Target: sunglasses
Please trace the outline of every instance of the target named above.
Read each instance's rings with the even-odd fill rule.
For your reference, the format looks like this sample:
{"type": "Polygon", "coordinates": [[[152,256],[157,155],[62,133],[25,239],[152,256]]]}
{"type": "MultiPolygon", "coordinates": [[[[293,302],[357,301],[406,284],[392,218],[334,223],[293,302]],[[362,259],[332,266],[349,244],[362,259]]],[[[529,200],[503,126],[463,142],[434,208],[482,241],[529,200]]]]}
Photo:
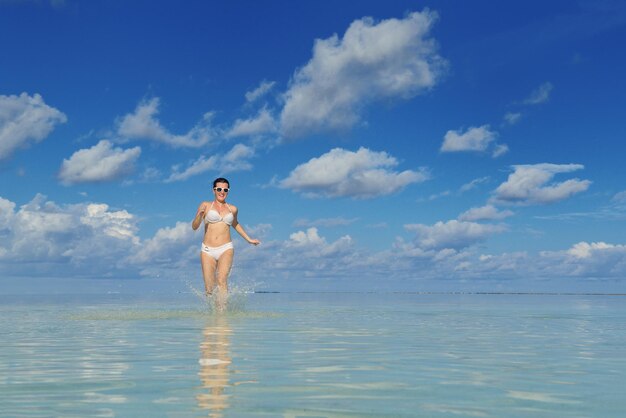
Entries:
{"type": "Polygon", "coordinates": [[[227,193],[229,192],[229,188],[225,188],[217,187],[213,189],[217,191],[218,192],[222,192],[223,190],[226,194],[227,193]]]}

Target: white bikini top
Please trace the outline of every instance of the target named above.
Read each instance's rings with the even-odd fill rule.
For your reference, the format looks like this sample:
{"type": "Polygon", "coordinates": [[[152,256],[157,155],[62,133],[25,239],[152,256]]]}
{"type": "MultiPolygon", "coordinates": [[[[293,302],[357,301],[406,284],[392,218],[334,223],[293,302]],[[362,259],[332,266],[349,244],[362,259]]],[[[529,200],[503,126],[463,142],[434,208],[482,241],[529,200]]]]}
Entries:
{"type": "Polygon", "coordinates": [[[204,219],[206,223],[214,223],[223,222],[232,227],[232,223],[234,220],[234,216],[231,209],[229,205],[225,203],[229,211],[229,213],[222,217],[219,212],[212,208],[214,203],[213,201],[209,210],[206,214],[204,219]]]}

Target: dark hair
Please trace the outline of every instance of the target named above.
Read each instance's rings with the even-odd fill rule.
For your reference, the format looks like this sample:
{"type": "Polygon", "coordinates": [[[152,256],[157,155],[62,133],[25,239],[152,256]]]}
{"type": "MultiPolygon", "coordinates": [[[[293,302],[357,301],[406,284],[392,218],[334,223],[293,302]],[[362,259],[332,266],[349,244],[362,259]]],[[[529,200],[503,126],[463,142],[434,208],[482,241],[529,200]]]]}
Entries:
{"type": "Polygon", "coordinates": [[[216,187],[217,183],[225,183],[230,187],[229,181],[226,179],[221,177],[216,179],[213,182],[213,187],[216,187]]]}

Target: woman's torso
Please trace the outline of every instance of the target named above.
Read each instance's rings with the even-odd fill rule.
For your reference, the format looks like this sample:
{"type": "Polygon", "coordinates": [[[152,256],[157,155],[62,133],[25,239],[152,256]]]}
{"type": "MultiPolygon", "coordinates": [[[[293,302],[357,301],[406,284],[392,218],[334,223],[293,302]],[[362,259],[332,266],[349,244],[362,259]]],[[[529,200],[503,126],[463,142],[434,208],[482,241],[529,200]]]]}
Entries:
{"type": "Polygon", "coordinates": [[[205,214],[204,218],[205,226],[205,232],[203,242],[206,245],[212,247],[218,247],[231,241],[230,231],[230,227],[234,219],[234,214],[229,205],[225,203],[220,207],[213,202],[211,202],[209,209],[205,214]]]}

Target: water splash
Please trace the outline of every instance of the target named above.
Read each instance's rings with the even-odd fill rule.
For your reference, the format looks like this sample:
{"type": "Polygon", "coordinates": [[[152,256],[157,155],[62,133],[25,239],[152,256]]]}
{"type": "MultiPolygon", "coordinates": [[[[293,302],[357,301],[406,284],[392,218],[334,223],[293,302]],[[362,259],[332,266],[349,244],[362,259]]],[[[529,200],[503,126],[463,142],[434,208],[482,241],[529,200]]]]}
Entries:
{"type": "Polygon", "coordinates": [[[228,294],[223,294],[217,286],[212,293],[206,296],[205,292],[197,288],[185,277],[178,277],[179,281],[185,284],[192,294],[196,296],[203,311],[210,314],[224,314],[242,313],[246,311],[246,302],[249,294],[253,294],[256,287],[258,287],[258,283],[240,284],[230,284],[228,294]]]}
{"type": "Polygon", "coordinates": [[[259,285],[255,283],[249,284],[236,283],[230,285],[228,294],[224,296],[220,294],[219,289],[216,288],[212,295],[205,295],[204,289],[201,290],[186,277],[182,276],[173,277],[184,284],[188,291],[176,291],[180,294],[194,295],[190,299],[186,297],[182,307],[179,302],[169,308],[165,308],[160,302],[157,308],[146,309],[143,305],[140,309],[133,303],[126,303],[120,308],[113,310],[90,306],[77,312],[68,313],[65,317],[70,320],[103,320],[126,321],[156,320],[194,318],[218,318],[223,316],[234,317],[264,317],[272,314],[249,311],[246,306],[250,294],[255,294],[254,289],[259,285]]]}

